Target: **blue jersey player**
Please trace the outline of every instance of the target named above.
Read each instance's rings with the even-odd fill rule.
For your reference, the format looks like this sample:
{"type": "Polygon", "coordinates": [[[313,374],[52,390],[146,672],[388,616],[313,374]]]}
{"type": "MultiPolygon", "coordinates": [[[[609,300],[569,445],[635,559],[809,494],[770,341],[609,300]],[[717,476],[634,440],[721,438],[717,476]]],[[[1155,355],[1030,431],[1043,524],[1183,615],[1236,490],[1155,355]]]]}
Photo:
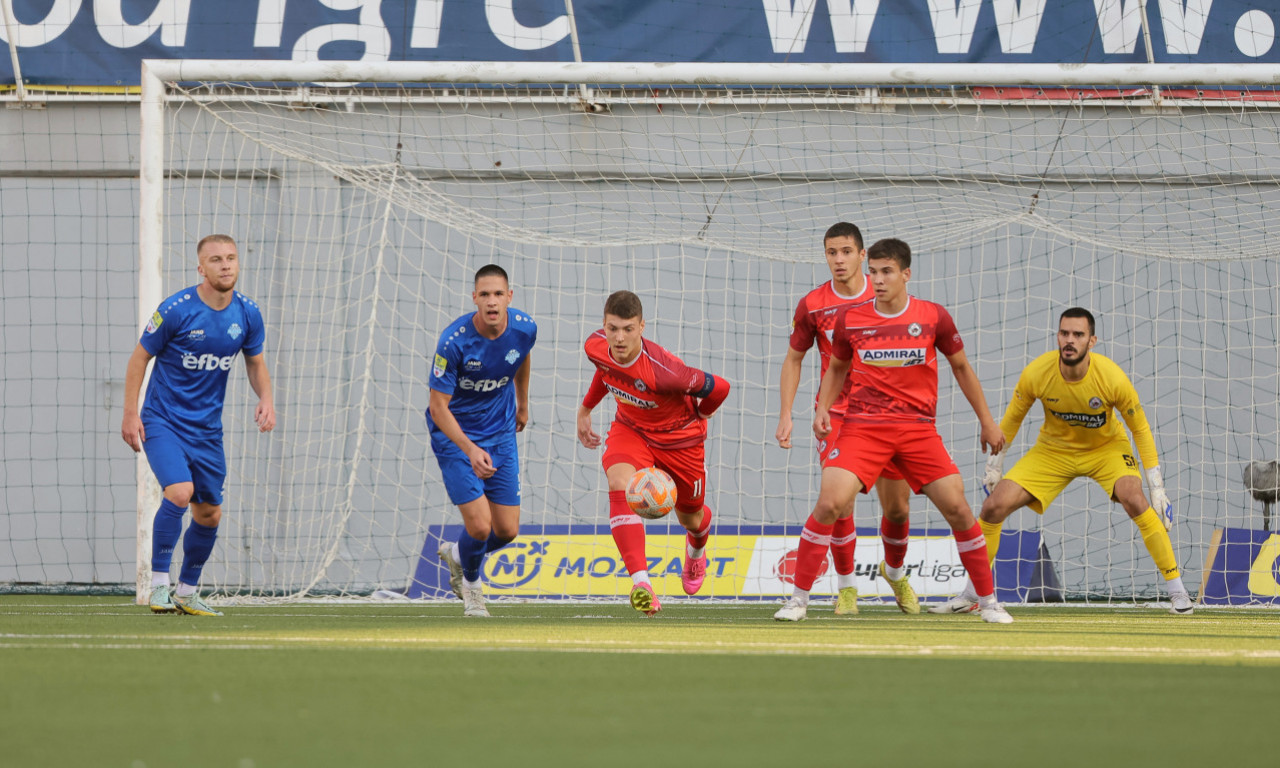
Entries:
{"type": "Polygon", "coordinates": [[[149,607],[156,613],[178,612],[203,616],[222,616],[202,600],[197,589],[201,572],[214,546],[221,514],[226,467],[222,438],[222,414],[227,382],[235,357],[243,351],[249,381],[259,399],[254,418],[261,432],[272,431],[275,421],[271,381],[264,355],[264,324],[257,304],[234,290],[240,269],[235,241],[227,235],[209,235],[197,244],[198,270],[204,281],[167,297],[150,319],[129,361],[125,381],[125,409],[121,437],[135,452],[143,450],[164,494],[154,519],[152,542],[153,585],[149,607]],[[181,536],[184,555],[177,588],[170,590],[171,556],[181,536]],[[155,361],[141,414],[137,404],[146,369],[153,357],[155,361]],[[182,521],[189,505],[193,520],[182,537],[182,521]]]}
{"type": "Polygon", "coordinates": [[[531,316],[510,307],[512,293],[506,271],[492,263],[476,271],[472,298],[478,311],[460,317],[445,329],[437,345],[429,378],[430,400],[426,416],[434,453],[440,466],[447,493],[462,515],[465,528],[456,542],[443,542],[437,552],[449,570],[452,589],[463,600],[465,616],[488,617],[480,579],[484,555],[508,545],[518,534],[520,505],[519,462],[516,433],[523,430],[529,419],[530,352],[536,341],[537,327],[531,316]]]}

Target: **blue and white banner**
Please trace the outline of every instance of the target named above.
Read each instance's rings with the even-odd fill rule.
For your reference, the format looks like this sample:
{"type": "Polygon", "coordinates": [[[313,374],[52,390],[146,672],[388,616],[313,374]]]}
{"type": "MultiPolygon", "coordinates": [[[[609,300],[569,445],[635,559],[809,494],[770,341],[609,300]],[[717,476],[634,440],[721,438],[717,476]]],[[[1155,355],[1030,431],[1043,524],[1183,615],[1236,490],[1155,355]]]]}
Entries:
{"type": "MultiPolygon", "coordinates": [[[[571,26],[576,27],[583,60],[603,62],[847,62],[1126,63],[1147,61],[1140,0],[573,0],[572,25],[565,0],[127,0],[0,0],[12,8],[11,26],[0,25],[0,38],[15,40],[23,79],[30,85],[136,86],[143,58],[411,61],[425,60],[574,61],[571,26]]],[[[1277,0],[1146,0],[1153,60],[1162,63],[1278,62],[1280,54],[1275,38],[1280,6],[1277,0]]],[[[14,81],[10,56],[0,56],[0,83],[14,81]]]]}
{"type": "Polygon", "coordinates": [[[1200,603],[1220,605],[1263,605],[1280,606],[1280,532],[1226,528],[1215,530],[1210,544],[1204,581],[1200,596],[1200,603]]]}

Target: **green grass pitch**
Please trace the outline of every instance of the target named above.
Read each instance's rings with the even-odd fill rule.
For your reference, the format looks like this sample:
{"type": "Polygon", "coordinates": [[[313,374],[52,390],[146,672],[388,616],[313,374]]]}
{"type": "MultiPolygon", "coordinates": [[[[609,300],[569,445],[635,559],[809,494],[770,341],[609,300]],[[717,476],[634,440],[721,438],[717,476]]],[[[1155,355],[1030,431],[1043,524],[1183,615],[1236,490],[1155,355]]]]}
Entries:
{"type": "Polygon", "coordinates": [[[279,766],[932,766],[1280,766],[1280,741],[1274,736],[1280,691],[1280,615],[1273,611],[1216,609],[1181,618],[1150,607],[1012,607],[1012,626],[987,626],[972,616],[904,616],[891,607],[866,606],[858,617],[838,618],[819,605],[801,625],[773,622],[774,604],[724,607],[672,602],[652,620],[623,605],[491,604],[491,620],[463,619],[459,604],[232,606],[223,618],[155,616],[121,598],[2,596],[0,605],[0,766],[224,766],[236,768],[279,766]]]}

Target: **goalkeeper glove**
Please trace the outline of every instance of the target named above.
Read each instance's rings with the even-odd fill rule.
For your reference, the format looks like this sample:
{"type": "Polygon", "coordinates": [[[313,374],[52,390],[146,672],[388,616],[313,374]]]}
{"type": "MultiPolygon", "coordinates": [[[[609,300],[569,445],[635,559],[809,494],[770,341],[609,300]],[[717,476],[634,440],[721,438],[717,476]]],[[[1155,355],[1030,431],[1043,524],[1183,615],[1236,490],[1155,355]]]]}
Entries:
{"type": "Polygon", "coordinates": [[[1002,468],[1004,455],[1003,452],[993,452],[987,459],[983,474],[982,487],[985,495],[989,497],[992,492],[1001,479],[1003,471],[1002,468]]]}
{"type": "Polygon", "coordinates": [[[1152,507],[1160,517],[1166,529],[1170,531],[1173,521],[1173,507],[1164,487],[1162,475],[1160,468],[1156,466],[1147,470],[1148,485],[1150,490],[1152,507]]]}

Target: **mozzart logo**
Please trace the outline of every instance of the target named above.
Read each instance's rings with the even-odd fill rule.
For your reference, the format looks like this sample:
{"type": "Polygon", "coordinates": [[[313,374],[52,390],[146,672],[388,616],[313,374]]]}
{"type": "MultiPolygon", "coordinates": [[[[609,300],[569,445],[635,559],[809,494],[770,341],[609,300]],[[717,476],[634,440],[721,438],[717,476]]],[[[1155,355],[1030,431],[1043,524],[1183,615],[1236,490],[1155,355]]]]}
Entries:
{"type": "MultiPolygon", "coordinates": [[[[578,553],[572,545],[547,539],[534,538],[527,541],[518,540],[489,556],[485,563],[485,580],[494,590],[511,590],[521,588],[541,578],[557,580],[569,578],[612,580],[626,579],[629,575],[620,555],[615,553],[592,556],[578,553]]],[[[682,555],[677,554],[669,556],[649,555],[645,568],[653,577],[668,576],[680,577],[683,567],[682,555]]],[[[724,577],[735,558],[708,556],[708,575],[724,577]]]]}
{"type": "Polygon", "coordinates": [[[922,348],[897,348],[895,349],[859,349],[859,357],[863,364],[880,367],[902,367],[926,364],[926,351],[922,348]]]}

